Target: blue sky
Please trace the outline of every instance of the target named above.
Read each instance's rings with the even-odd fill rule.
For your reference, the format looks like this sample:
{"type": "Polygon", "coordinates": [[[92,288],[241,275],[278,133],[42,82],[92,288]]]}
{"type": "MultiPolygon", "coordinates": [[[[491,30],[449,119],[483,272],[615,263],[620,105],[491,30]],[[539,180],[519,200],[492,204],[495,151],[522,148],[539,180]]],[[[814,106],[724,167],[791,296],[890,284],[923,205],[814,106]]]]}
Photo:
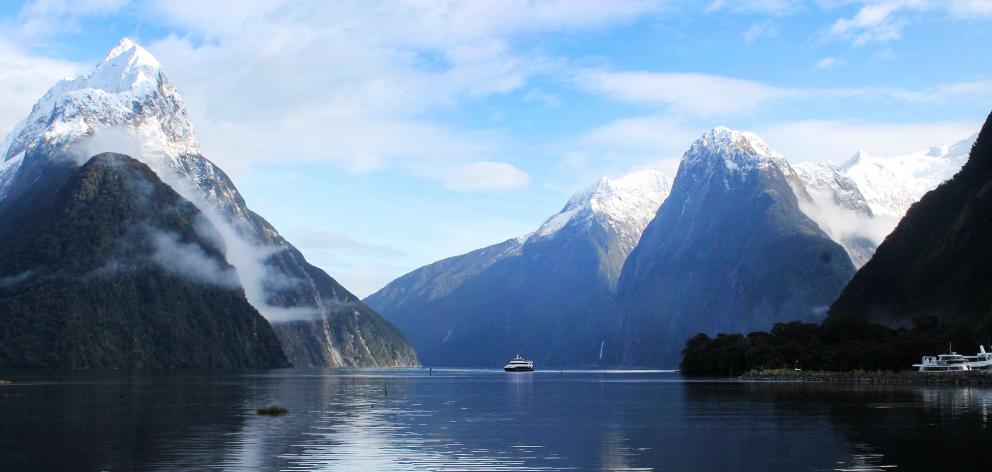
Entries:
{"type": "Polygon", "coordinates": [[[9,131],[53,82],[64,76],[86,72],[124,35],[152,51],[184,96],[206,155],[229,172],[251,207],[270,221],[311,260],[362,297],[416,267],[531,231],[562,206],[572,192],[601,176],[618,176],[651,166],[674,176],[679,158],[695,137],[718,124],[757,132],[791,161],[842,161],[861,148],[878,155],[893,155],[961,139],[977,129],[992,107],[992,80],[987,45],[992,43],[992,0],[649,1],[631,0],[412,2],[54,0],[0,4],[0,127],[9,131]]]}

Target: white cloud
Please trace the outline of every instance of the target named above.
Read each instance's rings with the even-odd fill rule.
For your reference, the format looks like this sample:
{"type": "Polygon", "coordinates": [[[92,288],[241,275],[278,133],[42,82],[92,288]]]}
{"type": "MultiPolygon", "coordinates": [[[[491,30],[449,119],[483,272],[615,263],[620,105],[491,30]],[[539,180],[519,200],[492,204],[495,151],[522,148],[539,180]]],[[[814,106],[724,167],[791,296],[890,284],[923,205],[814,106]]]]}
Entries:
{"type": "Polygon", "coordinates": [[[679,112],[695,116],[713,116],[746,114],[769,102],[796,96],[798,92],[790,89],[770,86],[754,81],[704,74],[632,71],[633,72],[619,72],[587,70],[578,74],[575,80],[580,87],[603,94],[620,101],[668,106],[679,112]]]}
{"type": "Polygon", "coordinates": [[[528,174],[510,164],[499,162],[480,161],[453,167],[443,179],[443,183],[446,188],[457,191],[475,191],[506,190],[526,186],[529,182],[530,178],[528,174]]]}
{"type": "Polygon", "coordinates": [[[936,104],[945,103],[952,100],[969,100],[988,101],[992,100],[992,81],[980,81],[973,81],[946,83],[920,90],[886,89],[881,90],[890,96],[910,103],[925,104],[936,104]]]}
{"type": "Polygon", "coordinates": [[[762,21],[753,24],[746,30],[742,33],[742,37],[749,43],[751,43],[758,39],[763,37],[768,38],[775,38],[778,34],[778,30],[774,23],[767,21],[762,21]]]}
{"type": "MultiPolygon", "coordinates": [[[[574,81],[582,88],[618,101],[642,105],[664,107],[672,119],[730,117],[753,115],[768,110],[775,104],[793,104],[806,102],[847,100],[867,102],[895,102],[913,104],[941,104],[965,100],[992,100],[992,81],[981,80],[946,83],[923,89],[906,89],[890,87],[823,88],[782,87],[749,80],[716,75],[666,72],[587,70],[577,73],[574,81]]],[[[841,61],[829,56],[813,64],[819,68],[834,66],[841,61]]]]}
{"type": "Polygon", "coordinates": [[[834,57],[824,57],[816,62],[813,66],[817,69],[827,69],[838,65],[842,62],[834,57]]]}
{"type": "Polygon", "coordinates": [[[644,116],[617,120],[600,126],[592,130],[579,139],[578,143],[585,147],[601,150],[610,150],[626,154],[631,153],[645,155],[650,154],[656,157],[668,157],[681,155],[687,148],[689,143],[701,134],[702,130],[690,129],[668,118],[653,116],[644,116]]]}
{"type": "Polygon", "coordinates": [[[552,108],[557,107],[560,103],[559,98],[554,94],[546,92],[539,88],[532,88],[524,95],[523,100],[526,102],[535,102],[544,104],[544,105],[552,108]]]}
{"type": "Polygon", "coordinates": [[[16,44],[0,38],[0,129],[3,136],[12,129],[20,119],[27,116],[36,100],[43,95],[51,85],[63,78],[75,75],[81,66],[73,62],[31,55],[16,44]]]}
{"type": "Polygon", "coordinates": [[[872,155],[891,156],[906,154],[944,143],[952,143],[965,138],[977,130],[978,124],[974,122],[922,122],[901,124],[872,122],[848,121],[809,120],[794,122],[778,123],[757,127],[756,131],[774,148],[785,155],[792,163],[804,161],[842,163],[855,154],[858,149],[863,149],[872,155]]]}
{"type": "Polygon", "coordinates": [[[779,16],[795,12],[803,8],[805,2],[797,0],[713,0],[704,11],[711,13],[725,10],[738,13],[760,13],[779,16]]]}
{"type": "Polygon", "coordinates": [[[862,45],[871,42],[884,42],[900,38],[902,28],[907,24],[906,20],[897,17],[892,14],[905,6],[897,2],[867,4],[860,8],[854,17],[838,19],[828,30],[828,36],[834,38],[850,38],[855,45],[862,45]]]}
{"type": "Polygon", "coordinates": [[[981,18],[988,18],[992,17],[992,3],[988,0],[949,0],[948,9],[952,16],[968,19],[981,18]]]}
{"type": "Polygon", "coordinates": [[[396,257],[404,255],[403,251],[389,245],[381,244],[372,244],[359,241],[345,234],[335,230],[309,227],[307,228],[298,228],[286,233],[286,237],[291,240],[299,247],[305,250],[309,254],[313,251],[339,251],[366,256],[385,257],[396,257]]]}
{"type": "Polygon", "coordinates": [[[205,284],[214,285],[230,289],[241,289],[239,278],[234,268],[225,264],[222,259],[208,255],[198,244],[182,242],[176,233],[156,231],[150,234],[154,250],[150,259],[167,271],[192,281],[205,284]]]}
{"type": "Polygon", "coordinates": [[[558,166],[570,171],[570,181],[551,182],[552,186],[564,189],[567,194],[573,192],[576,186],[606,175],[622,175],[647,168],[658,170],[670,176],[674,176],[681,156],[692,142],[706,130],[685,125],[669,117],[649,115],[638,117],[620,119],[595,127],[574,140],[557,145],[563,151],[558,166]]]}
{"type": "Polygon", "coordinates": [[[68,32],[78,32],[80,28],[79,22],[82,18],[106,15],[116,12],[127,4],[129,0],[36,0],[24,5],[18,13],[18,24],[17,33],[28,36],[43,36],[68,32]]]}
{"type": "MultiPolygon", "coordinates": [[[[498,161],[502,143],[494,130],[466,131],[436,118],[445,110],[527,87],[530,78],[558,69],[559,64],[519,39],[538,33],[603,27],[635,18],[662,8],[658,2],[638,0],[611,2],[601,0],[478,2],[308,2],[262,1],[248,2],[159,0],[149,6],[162,23],[189,31],[148,44],[189,103],[197,130],[208,156],[227,169],[262,162],[330,162],[358,173],[393,168],[418,176],[422,167],[449,168],[481,160],[498,161]]],[[[525,97],[552,105],[558,98],[533,88],[525,97]]]]}
{"type": "Polygon", "coordinates": [[[827,38],[851,40],[854,45],[863,45],[874,42],[883,43],[902,38],[902,29],[918,18],[920,13],[944,13],[952,18],[961,19],[985,19],[992,18],[992,2],[984,0],[867,0],[861,6],[853,17],[837,19],[827,31],[827,38]]]}

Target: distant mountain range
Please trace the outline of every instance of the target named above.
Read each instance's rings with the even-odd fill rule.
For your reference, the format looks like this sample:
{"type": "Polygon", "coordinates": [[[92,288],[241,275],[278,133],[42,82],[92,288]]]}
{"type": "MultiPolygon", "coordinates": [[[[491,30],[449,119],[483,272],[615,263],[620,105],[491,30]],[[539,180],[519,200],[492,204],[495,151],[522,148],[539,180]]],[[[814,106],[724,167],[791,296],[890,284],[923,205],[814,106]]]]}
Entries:
{"type": "Polygon", "coordinates": [[[493,366],[518,353],[537,359],[539,366],[674,366],[685,339],[694,334],[766,329],[779,320],[819,321],[858,267],[864,266],[832,310],[898,324],[929,311],[970,313],[984,306],[980,297],[942,305],[901,291],[942,285],[934,275],[978,291],[981,271],[956,249],[977,244],[983,192],[974,155],[958,177],[927,195],[931,203],[912,204],[960,170],[976,137],[902,156],[879,158],[861,151],[842,165],[806,163],[793,166],[755,134],[717,127],[701,136],[684,155],[674,181],[655,171],[640,171],[618,179],[604,178],[579,191],[532,233],[422,267],[397,279],[362,302],[306,258],[260,216],[252,212],[226,173],[203,156],[183,100],[154,57],[126,38],[89,74],[59,82],[47,92],[0,146],[0,222],[0,270],[0,365],[78,367],[277,366],[408,366],[422,361],[435,366],[493,366]],[[875,284],[887,284],[885,291],[904,298],[875,300],[875,284]],[[968,203],[953,222],[951,201],[968,203]],[[169,314],[158,319],[140,310],[144,306],[169,314]],[[881,243],[905,213],[907,218],[885,244],[881,243]],[[952,259],[963,266],[957,274],[945,264],[952,259]]]}
{"type": "Polygon", "coordinates": [[[951,145],[937,146],[924,151],[893,157],[874,157],[861,150],[843,164],[801,163],[794,167],[812,200],[799,201],[803,211],[812,218],[836,241],[846,248],[854,263],[859,267],[869,260],[875,249],[895,226],[913,203],[956,173],[966,161],[968,152],[976,138],[976,134],[951,145]]]}
{"type": "Polygon", "coordinates": [[[700,331],[765,329],[775,321],[820,320],[855,268],[864,264],[918,194],[936,186],[963,164],[961,153],[972,140],[895,158],[873,158],[862,152],[842,166],[804,162],[793,167],[755,135],[716,127],[687,151],[675,183],[683,204],[668,198],[669,180],[657,173],[644,185],[646,173],[599,182],[577,193],[535,232],[426,266],[402,276],[365,300],[405,331],[425,363],[436,365],[493,366],[519,351],[552,365],[674,365],[685,338],[700,331]],[[663,202],[674,209],[650,225],[649,235],[640,236],[663,202]],[[630,275],[620,283],[620,271],[630,275]]]}
{"type": "MultiPolygon", "coordinates": [[[[124,38],[90,74],[59,82],[42,97],[25,120],[8,136],[0,150],[0,210],[19,215],[3,221],[20,221],[36,210],[23,198],[40,188],[57,189],[59,180],[102,151],[123,152],[143,162],[168,186],[199,209],[216,229],[223,241],[225,263],[233,265],[248,302],[271,323],[287,357],[295,366],[394,366],[417,365],[417,358],[401,332],[318,268],[306,262],[302,254],[261,217],[250,210],[228,175],[202,155],[183,101],[155,58],[132,42],[124,38]]],[[[19,225],[5,225],[0,235],[0,246],[22,237],[19,225]]],[[[80,304],[95,303],[83,298],[73,301],[80,304]]]]}
{"type": "Polygon", "coordinates": [[[874,256],[854,277],[831,307],[830,316],[840,318],[851,317],[896,327],[910,326],[916,321],[932,317],[936,318],[950,338],[963,339],[978,343],[987,343],[992,335],[992,247],[989,243],[992,239],[992,114],[977,137],[964,167],[951,179],[928,193],[911,207],[897,227],[878,248],[874,256]]]}
{"type": "Polygon", "coordinates": [[[617,283],[623,263],[670,189],[670,181],[656,171],[641,171],[617,180],[604,178],[575,194],[560,212],[547,219],[536,231],[492,246],[430,264],[397,279],[364,300],[406,332],[425,365],[484,366],[500,365],[518,352],[537,358],[542,365],[594,366],[602,364],[617,327],[612,311],[617,283]]]}

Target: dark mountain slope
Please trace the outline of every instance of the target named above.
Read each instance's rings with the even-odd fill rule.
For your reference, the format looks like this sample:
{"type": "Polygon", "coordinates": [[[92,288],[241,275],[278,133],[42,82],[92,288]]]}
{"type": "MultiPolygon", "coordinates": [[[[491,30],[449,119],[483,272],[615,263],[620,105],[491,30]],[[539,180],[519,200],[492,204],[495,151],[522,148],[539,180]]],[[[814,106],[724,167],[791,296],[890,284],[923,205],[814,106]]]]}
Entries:
{"type": "Polygon", "coordinates": [[[800,210],[794,188],[803,189],[788,162],[755,135],[717,127],[695,142],[683,158],[670,195],[663,204],[625,264],[619,282],[617,307],[621,324],[622,363],[629,366],[676,366],[685,340],[698,333],[741,332],[770,328],[775,322],[795,320],[814,321],[822,320],[830,303],[855,271],[848,254],[800,210]]]}
{"type": "Polygon", "coordinates": [[[62,368],[263,368],[289,365],[269,323],[247,302],[233,268],[226,262],[220,236],[192,204],[180,197],[143,164],[124,155],[102,153],[79,168],[68,162],[58,167],[61,184],[54,177],[36,190],[12,195],[4,204],[3,222],[16,222],[16,231],[7,226],[0,241],[0,365],[7,367],[62,368]]]}
{"type": "Polygon", "coordinates": [[[5,230],[14,231],[24,218],[29,218],[41,201],[51,198],[51,189],[56,189],[84,158],[106,151],[127,153],[151,167],[162,180],[205,213],[220,231],[229,249],[228,262],[236,266],[248,301],[271,322],[291,361],[298,366],[347,367],[417,366],[416,354],[399,331],[324,272],[309,263],[273,226],[248,208],[243,197],[227,175],[203,155],[181,96],[156,59],[148,52],[125,37],[90,73],[56,83],[35,105],[29,115],[17,125],[0,146],[0,219],[11,224],[0,226],[0,240],[5,230]],[[32,199],[14,198],[32,193],[32,199]]]}
{"type": "Polygon", "coordinates": [[[992,115],[989,115],[973,147],[968,161],[957,175],[926,195],[910,209],[894,231],[881,244],[873,257],[854,277],[831,307],[830,318],[855,317],[892,326],[909,326],[913,320],[934,316],[949,329],[967,331],[975,341],[987,342],[992,334],[992,115]]]}

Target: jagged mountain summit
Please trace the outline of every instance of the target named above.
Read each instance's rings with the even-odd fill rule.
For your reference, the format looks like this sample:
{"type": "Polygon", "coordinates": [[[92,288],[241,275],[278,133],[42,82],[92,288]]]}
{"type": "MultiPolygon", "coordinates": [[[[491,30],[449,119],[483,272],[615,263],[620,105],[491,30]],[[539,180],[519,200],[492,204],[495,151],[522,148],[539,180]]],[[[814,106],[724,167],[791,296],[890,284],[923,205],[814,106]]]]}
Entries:
{"type": "Polygon", "coordinates": [[[550,217],[533,233],[425,266],[401,277],[367,298],[366,302],[404,330],[426,365],[483,366],[500,365],[519,351],[547,365],[594,366],[613,362],[603,354],[614,339],[616,325],[613,315],[615,288],[625,258],[636,245],[643,230],[669,192],[670,180],[660,173],[646,170],[617,179],[604,178],[574,194],[560,212],[550,217]]]}
{"type": "Polygon", "coordinates": [[[869,260],[878,244],[884,237],[886,229],[890,227],[885,216],[886,221],[878,221],[866,199],[854,181],[835,165],[818,163],[801,163],[793,166],[810,199],[799,198],[800,208],[811,218],[835,241],[843,246],[855,265],[859,267],[869,260]]]}
{"type": "Polygon", "coordinates": [[[992,237],[992,116],[990,114],[979,134],[962,169],[950,180],[924,195],[920,201],[911,207],[897,227],[878,248],[874,256],[854,277],[831,307],[830,317],[853,317],[892,326],[911,326],[915,321],[935,317],[949,339],[979,343],[985,343],[992,334],[992,246],[988,243],[992,237]]]}
{"type": "Polygon", "coordinates": [[[953,176],[964,163],[971,145],[975,140],[976,134],[952,145],[936,146],[924,151],[893,157],[875,157],[861,150],[841,166],[825,163],[801,163],[794,166],[812,200],[800,200],[801,208],[826,232],[846,249],[856,266],[860,267],[870,259],[875,249],[896,225],[907,209],[925,193],[953,176]]]}
{"type": "MultiPolygon", "coordinates": [[[[219,233],[196,207],[159,180],[147,166],[124,155],[101,154],[74,168],[53,188],[38,185],[29,194],[32,212],[15,220],[20,229],[0,239],[0,366],[16,368],[103,368],[128,369],[211,368],[265,368],[289,366],[279,341],[268,322],[249,304],[233,269],[224,258],[219,233]]],[[[0,220],[12,221],[5,210],[10,207],[1,207],[0,220]]]]}
{"type": "Polygon", "coordinates": [[[416,365],[416,357],[402,333],[317,267],[310,265],[296,248],[282,238],[268,222],[250,210],[228,175],[201,154],[184,102],[156,59],[147,51],[125,38],[87,75],[61,81],[49,90],[5,141],[0,153],[0,207],[16,218],[28,216],[31,204],[23,198],[39,186],[49,186],[101,151],[125,152],[148,165],[162,181],[200,208],[224,237],[228,261],[235,267],[248,300],[273,326],[291,363],[298,366],[389,366],[416,365]]]}
{"type": "Polygon", "coordinates": [[[912,204],[919,200],[924,194],[950,178],[961,169],[968,158],[968,153],[977,137],[976,133],[967,138],[951,145],[936,146],[924,151],[893,157],[882,157],[872,156],[862,150],[840,166],[845,175],[855,182],[866,199],[874,214],[892,216],[900,219],[912,204]]]}
{"type": "Polygon", "coordinates": [[[639,243],[627,259],[618,284],[617,313],[621,325],[617,347],[620,363],[630,366],[675,366],[686,339],[700,332],[745,332],[767,328],[779,321],[823,319],[827,307],[854,272],[854,266],[844,249],[832,240],[800,208],[799,199],[811,200],[797,174],[782,157],[755,134],[718,127],[702,135],[683,156],[671,193],[644,232],[639,243]]]}

